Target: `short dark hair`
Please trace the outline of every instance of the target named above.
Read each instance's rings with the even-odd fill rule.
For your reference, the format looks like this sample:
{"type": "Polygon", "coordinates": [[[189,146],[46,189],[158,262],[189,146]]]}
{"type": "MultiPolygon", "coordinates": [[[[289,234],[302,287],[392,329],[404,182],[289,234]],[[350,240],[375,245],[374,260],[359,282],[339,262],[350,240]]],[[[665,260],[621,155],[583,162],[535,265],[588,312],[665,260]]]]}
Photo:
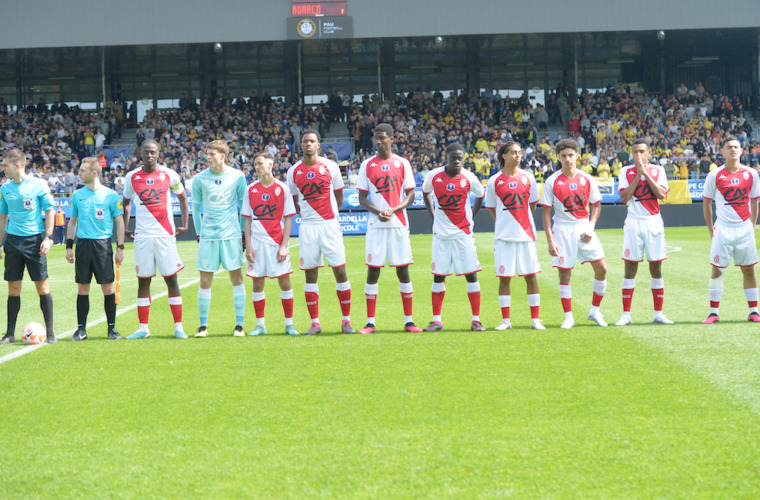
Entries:
{"type": "Polygon", "coordinates": [[[643,138],[638,138],[633,141],[632,146],[633,148],[637,145],[641,144],[645,145],[648,150],[651,146],[651,143],[649,139],[645,137],[641,137],[643,138]]]}
{"type": "Polygon", "coordinates": [[[394,134],[394,133],[393,129],[391,125],[387,123],[379,123],[375,128],[373,132],[373,134],[378,134],[385,133],[388,137],[393,138],[394,134]]]}
{"type": "Polygon", "coordinates": [[[155,145],[157,149],[161,149],[157,141],[153,139],[146,139],[141,143],[140,148],[141,152],[145,146],[150,144],[155,145]]]}
{"type": "Polygon", "coordinates": [[[557,142],[555,146],[555,150],[558,155],[565,149],[573,149],[577,153],[579,153],[580,149],[579,143],[573,139],[563,139],[557,142]]]}
{"type": "Polygon", "coordinates": [[[502,156],[508,153],[513,145],[521,146],[518,142],[509,140],[505,142],[498,150],[498,160],[500,165],[504,168],[505,162],[502,156]]]}
{"type": "Polygon", "coordinates": [[[321,142],[321,138],[320,134],[317,129],[312,128],[308,128],[303,131],[301,135],[301,139],[303,142],[303,138],[308,134],[314,134],[317,138],[318,142],[321,142]]]}
{"type": "Polygon", "coordinates": [[[721,147],[725,147],[726,144],[731,141],[738,141],[741,146],[741,142],[736,136],[732,135],[727,135],[721,142],[721,147]]]}
{"type": "Polygon", "coordinates": [[[448,145],[445,151],[446,155],[447,155],[452,152],[459,151],[464,151],[464,147],[458,142],[455,142],[448,145]]]}
{"type": "Polygon", "coordinates": [[[273,161],[274,161],[274,156],[270,153],[266,151],[256,153],[253,158],[255,162],[255,160],[260,157],[273,161]]]}

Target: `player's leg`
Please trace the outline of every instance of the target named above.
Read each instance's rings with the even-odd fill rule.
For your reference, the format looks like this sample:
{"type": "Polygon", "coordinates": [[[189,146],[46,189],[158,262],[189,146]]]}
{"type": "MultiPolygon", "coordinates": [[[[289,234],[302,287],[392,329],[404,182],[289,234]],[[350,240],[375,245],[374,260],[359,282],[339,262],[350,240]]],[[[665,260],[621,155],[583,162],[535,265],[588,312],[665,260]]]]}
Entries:
{"type": "Polygon", "coordinates": [[[719,321],[719,308],[723,290],[723,282],[726,268],[734,255],[733,248],[734,241],[731,234],[727,234],[720,223],[716,223],[711,245],[710,260],[712,267],[708,290],[710,307],[710,312],[707,318],[701,322],[704,324],[711,324],[719,321]]]}
{"type": "Polygon", "coordinates": [[[22,254],[31,279],[34,283],[39,297],[40,308],[43,314],[46,330],[47,342],[52,344],[57,342],[54,332],[53,315],[53,301],[48,284],[47,257],[39,254],[39,249],[43,238],[41,234],[37,236],[23,238],[22,254]]]}
{"type": "Polygon", "coordinates": [[[499,303],[502,315],[502,320],[495,330],[500,331],[506,330],[512,328],[510,316],[511,300],[511,277],[499,277],[499,284],[498,293],[499,303]]]}
{"type": "Polygon", "coordinates": [[[760,314],[758,314],[758,291],[754,265],[752,266],[742,266],[741,268],[743,276],[743,283],[745,295],[748,303],[749,311],[748,321],[760,323],[760,314]]]}
{"type": "MultiPolygon", "coordinates": [[[[306,305],[311,319],[311,327],[304,333],[307,335],[318,334],[322,332],[319,319],[319,290],[317,281],[318,277],[318,268],[305,270],[305,284],[304,288],[306,305]]],[[[303,244],[301,247],[301,252],[303,252],[303,244]]]]}
{"type": "MultiPolygon", "coordinates": [[[[127,336],[126,339],[140,339],[150,337],[149,324],[149,320],[151,305],[151,298],[150,289],[152,277],[142,277],[138,276],[138,296],[137,301],[138,321],[139,323],[138,330],[131,335],[127,336]]],[[[135,252],[136,262],[138,253],[135,252]]]]}
{"type": "Polygon", "coordinates": [[[572,268],[562,268],[558,268],[559,286],[559,294],[565,318],[560,328],[567,329],[574,327],[575,326],[574,319],[572,312],[572,289],[570,284],[572,273],[572,268]]]}
{"type": "Polygon", "coordinates": [[[446,275],[433,275],[433,281],[431,290],[433,319],[428,326],[422,330],[428,332],[439,331],[443,330],[442,319],[442,307],[446,291],[445,278],[446,280],[446,275]]]}
{"type": "Polygon", "coordinates": [[[336,291],[340,305],[342,316],[342,323],[341,328],[342,332],[348,334],[355,333],[355,331],[351,324],[350,318],[351,300],[351,287],[345,268],[345,264],[332,268],[336,281],[336,291]]]}
{"type": "Polygon", "coordinates": [[[399,280],[399,290],[401,295],[403,311],[404,315],[405,331],[413,333],[418,333],[423,330],[416,326],[413,320],[413,286],[410,279],[408,264],[403,266],[396,267],[396,273],[399,280]]]}
{"type": "Polygon", "coordinates": [[[623,312],[620,318],[615,324],[617,326],[624,326],[632,323],[631,312],[632,299],[635,288],[635,277],[637,273],[638,265],[638,261],[624,260],[624,276],[622,282],[622,298],[623,312]]]}
{"type": "Polygon", "coordinates": [[[195,336],[201,338],[208,336],[208,319],[211,301],[211,289],[213,282],[214,273],[209,271],[200,271],[200,280],[197,298],[197,304],[199,316],[199,327],[195,336]]]}
{"type": "Polygon", "coordinates": [[[53,300],[51,295],[47,278],[39,281],[34,281],[40,301],[40,308],[43,314],[46,329],[47,343],[57,343],[53,328],[53,300]]]}
{"type": "Polygon", "coordinates": [[[293,321],[293,311],[294,295],[289,274],[285,274],[277,277],[281,293],[281,301],[285,322],[285,332],[289,335],[299,335],[298,331],[295,327],[293,321]]]}
{"type": "MultiPolygon", "coordinates": [[[[15,330],[18,314],[20,310],[20,297],[22,282],[22,280],[17,280],[15,281],[8,281],[7,315],[7,326],[6,333],[0,341],[0,344],[3,344],[15,342],[15,330]]],[[[6,276],[7,274],[7,266],[6,268],[6,276]]],[[[23,274],[23,267],[22,269],[22,276],[23,274]]]]}
{"type": "Polygon", "coordinates": [[[87,339],[86,327],[90,304],[89,299],[90,283],[77,283],[77,299],[76,303],[77,317],[77,330],[71,338],[72,341],[78,341],[87,339]]]}
{"type": "Polygon", "coordinates": [[[604,320],[603,316],[599,310],[606,288],[607,283],[606,281],[607,269],[605,260],[603,257],[601,260],[593,261],[591,263],[594,273],[594,279],[592,287],[592,305],[588,316],[589,320],[593,321],[599,326],[605,327],[608,325],[604,320]]]}
{"type": "Polygon", "coordinates": [[[253,281],[252,298],[254,310],[256,318],[256,327],[247,335],[254,336],[258,336],[266,334],[267,332],[265,324],[265,306],[266,304],[264,288],[265,289],[265,277],[254,277],[253,281]]]}
{"type": "Polygon", "coordinates": [[[168,301],[173,318],[174,324],[174,334],[175,338],[186,339],[187,337],[183,327],[182,320],[183,311],[181,291],[178,281],[177,273],[170,276],[164,276],[164,280],[167,287],[168,295],[168,301]]]}
{"type": "Polygon", "coordinates": [[[701,322],[704,324],[711,324],[719,321],[719,308],[723,290],[723,284],[725,269],[713,265],[711,273],[711,277],[709,283],[709,290],[710,312],[707,318],[701,322]]]}
{"type": "Polygon", "coordinates": [[[664,294],[664,281],[662,273],[662,260],[657,261],[649,262],[650,273],[651,277],[651,289],[653,297],[654,311],[653,322],[661,324],[672,324],[674,323],[663,314],[664,294]]]}
{"type": "Polygon", "coordinates": [[[236,324],[234,328],[233,336],[245,336],[245,333],[243,329],[247,297],[242,270],[242,267],[234,270],[229,271],[230,279],[232,284],[233,302],[236,319],[236,324]]]}
{"type": "MultiPolygon", "coordinates": [[[[94,274],[96,281],[101,287],[104,297],[104,307],[107,320],[107,334],[108,338],[114,340],[122,338],[115,329],[116,307],[116,299],[113,284],[115,280],[112,245],[109,240],[87,240],[89,262],[91,263],[91,274],[94,274]]],[[[88,275],[88,286],[90,280],[88,275]]]]}
{"type": "Polygon", "coordinates": [[[480,284],[478,280],[477,271],[464,275],[467,282],[467,289],[468,299],[470,303],[472,315],[471,326],[471,331],[485,331],[485,329],[480,321],[479,317],[481,301],[481,291],[480,284]]]}
{"type": "Polygon", "coordinates": [[[108,339],[115,340],[121,339],[121,336],[115,328],[116,314],[117,305],[116,307],[114,286],[113,282],[109,283],[103,284],[100,286],[104,296],[104,308],[108,325],[107,334],[108,339]]]}
{"type": "Polygon", "coordinates": [[[539,318],[540,306],[540,300],[539,287],[537,278],[537,274],[524,275],[526,283],[526,289],[531,318],[531,328],[538,330],[545,330],[545,327],[539,318]]]}
{"type": "Polygon", "coordinates": [[[367,276],[365,286],[365,297],[367,312],[367,321],[366,326],[358,331],[359,334],[368,334],[376,332],[376,324],[375,320],[377,297],[379,288],[378,284],[381,268],[379,267],[368,266],[367,271],[367,276]]]}
{"type": "Polygon", "coordinates": [[[92,251],[94,250],[87,245],[90,240],[80,239],[75,248],[75,281],[77,284],[78,292],[76,304],[77,314],[77,330],[71,338],[72,341],[77,341],[87,339],[86,327],[90,304],[89,299],[90,284],[93,272],[92,251]]]}

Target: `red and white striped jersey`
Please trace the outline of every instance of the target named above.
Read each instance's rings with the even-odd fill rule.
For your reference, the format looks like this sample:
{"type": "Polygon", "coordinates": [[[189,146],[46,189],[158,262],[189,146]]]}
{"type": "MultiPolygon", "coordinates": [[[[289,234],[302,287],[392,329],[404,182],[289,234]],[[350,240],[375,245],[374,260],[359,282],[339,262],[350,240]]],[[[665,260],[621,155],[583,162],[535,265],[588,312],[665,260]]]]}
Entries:
{"type": "Polygon", "coordinates": [[[703,199],[708,200],[714,200],[716,205],[716,216],[718,221],[733,223],[744,221],[750,218],[750,211],[749,200],[760,197],[760,185],[757,171],[743,165],[734,173],[730,172],[724,165],[710,172],[706,178],[703,191],[703,199]]]}
{"type": "Polygon", "coordinates": [[[287,183],[291,192],[299,197],[301,222],[323,222],[335,219],[339,211],[333,191],[344,189],[344,183],[338,165],[333,161],[319,156],[315,165],[307,166],[301,160],[290,168],[287,173],[287,183]]]}
{"type": "MultiPolygon", "coordinates": [[[[628,214],[639,217],[654,216],[660,214],[660,204],[644,177],[640,177],[636,188],[633,195],[628,203],[628,214]]],[[[669,187],[666,174],[662,166],[659,165],[649,164],[647,168],[650,175],[657,185],[663,188],[665,192],[669,191],[669,187]]],[[[630,165],[623,168],[619,175],[619,192],[628,188],[632,182],[636,182],[636,175],[637,169],[635,165],[630,165]]]]}
{"type": "Polygon", "coordinates": [[[536,241],[535,221],[529,204],[539,202],[538,188],[533,174],[519,168],[513,177],[501,171],[489,179],[486,189],[485,207],[495,209],[495,239],[513,242],[536,241]]]}
{"type": "Polygon", "coordinates": [[[472,210],[469,200],[469,194],[473,193],[477,198],[482,198],[485,193],[484,189],[479,180],[468,170],[462,169],[456,177],[450,177],[445,171],[445,167],[439,167],[429,172],[425,178],[422,188],[424,193],[432,193],[435,207],[434,214],[433,234],[442,239],[451,239],[472,233],[473,224],[472,210]]]}
{"type": "MultiPolygon", "coordinates": [[[[367,192],[367,199],[381,211],[399,205],[406,197],[406,191],[416,187],[410,163],[405,159],[394,154],[390,159],[384,160],[377,156],[373,156],[362,163],[358,174],[357,189],[361,191],[367,192]]],[[[388,227],[408,227],[406,209],[394,213],[389,221],[385,222],[380,221],[377,215],[370,213],[369,225],[377,228],[388,227]]]]}
{"type": "Polygon", "coordinates": [[[273,184],[267,187],[257,180],[246,189],[241,210],[241,216],[250,218],[251,230],[251,237],[271,244],[281,245],[283,241],[284,217],[295,215],[295,207],[290,189],[282,182],[275,180],[273,184]]]}
{"type": "Polygon", "coordinates": [[[601,202],[601,196],[598,186],[592,176],[577,169],[575,176],[569,178],[563,174],[562,169],[553,174],[545,181],[542,198],[541,205],[554,208],[553,220],[556,222],[587,223],[590,211],[589,206],[601,202]]]}
{"type": "Polygon", "coordinates": [[[129,199],[134,206],[135,222],[135,237],[153,237],[175,235],[174,216],[170,191],[177,195],[181,194],[185,191],[178,173],[161,165],[154,172],[149,173],[141,168],[130,171],[125,178],[123,195],[125,199],[129,199]]]}

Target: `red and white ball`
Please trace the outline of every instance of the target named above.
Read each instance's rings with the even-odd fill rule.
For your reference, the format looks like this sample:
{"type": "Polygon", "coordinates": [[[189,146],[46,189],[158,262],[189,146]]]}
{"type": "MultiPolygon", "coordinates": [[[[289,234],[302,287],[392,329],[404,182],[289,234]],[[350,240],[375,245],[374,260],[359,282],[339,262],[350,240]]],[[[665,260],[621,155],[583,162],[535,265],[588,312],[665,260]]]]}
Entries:
{"type": "Polygon", "coordinates": [[[46,338],[46,330],[44,326],[39,323],[35,322],[31,322],[24,326],[22,333],[22,339],[25,344],[30,344],[35,345],[40,344],[45,342],[46,338]]]}

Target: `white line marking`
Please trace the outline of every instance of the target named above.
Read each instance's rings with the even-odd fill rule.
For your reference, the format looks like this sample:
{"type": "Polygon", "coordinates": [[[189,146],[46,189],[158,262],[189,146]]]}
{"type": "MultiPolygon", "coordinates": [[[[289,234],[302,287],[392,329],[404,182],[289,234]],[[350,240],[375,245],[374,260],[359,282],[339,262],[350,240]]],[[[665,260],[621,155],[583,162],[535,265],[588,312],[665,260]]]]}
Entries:
{"type": "MultiPolygon", "coordinates": [[[[0,364],[15,359],[47,345],[46,343],[35,345],[30,345],[16,351],[8,354],[0,358],[0,364]]],[[[136,302],[126,307],[118,309],[116,315],[119,316],[136,308],[137,304],[136,302]]],[[[60,340],[67,339],[75,333],[77,328],[73,328],[56,337],[60,340]]],[[[190,281],[179,286],[179,288],[183,289],[200,282],[200,278],[195,278],[190,281]]],[[[87,323],[87,327],[95,326],[105,321],[107,317],[103,316],[98,319],[87,323]]],[[[154,300],[168,296],[168,290],[157,295],[150,297],[154,300]]],[[[298,247],[299,243],[288,245],[288,248],[298,247]]],[[[69,282],[71,280],[59,280],[69,282]]]]}

